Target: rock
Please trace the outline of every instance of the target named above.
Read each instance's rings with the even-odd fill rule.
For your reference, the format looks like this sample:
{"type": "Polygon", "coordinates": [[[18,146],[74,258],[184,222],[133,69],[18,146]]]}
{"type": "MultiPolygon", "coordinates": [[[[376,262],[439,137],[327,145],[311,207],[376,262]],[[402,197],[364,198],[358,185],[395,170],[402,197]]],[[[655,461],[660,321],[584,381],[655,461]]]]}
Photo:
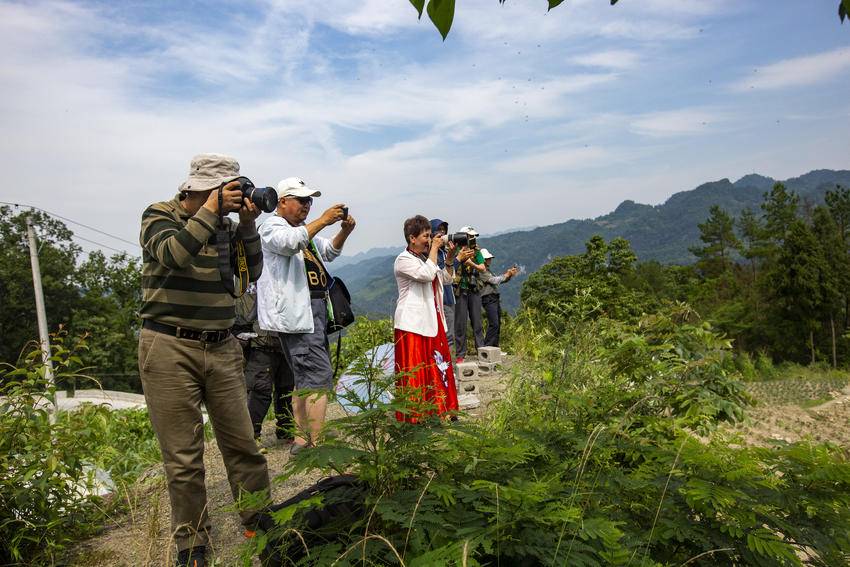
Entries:
{"type": "Polygon", "coordinates": [[[458,401],[460,409],[465,410],[474,409],[480,406],[480,399],[475,395],[470,393],[466,393],[458,396],[458,401]]]}

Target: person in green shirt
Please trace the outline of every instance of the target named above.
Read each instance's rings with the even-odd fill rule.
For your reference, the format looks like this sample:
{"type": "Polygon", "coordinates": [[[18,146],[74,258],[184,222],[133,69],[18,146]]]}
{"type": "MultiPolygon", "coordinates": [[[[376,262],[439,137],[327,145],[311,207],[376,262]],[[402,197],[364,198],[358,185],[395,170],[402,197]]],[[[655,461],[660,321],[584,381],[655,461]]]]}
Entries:
{"type": "MultiPolygon", "coordinates": [[[[475,256],[463,262],[456,261],[455,271],[457,280],[457,295],[455,307],[455,351],[457,363],[463,363],[466,355],[467,345],[467,321],[471,322],[476,349],[484,346],[484,339],[482,321],[482,308],[480,292],[482,284],[480,274],[485,270],[484,259],[475,243],[471,247],[476,250],[475,256]]],[[[472,237],[478,236],[478,232],[472,227],[466,226],[461,228],[458,232],[465,233],[472,237]]],[[[470,247],[461,247],[462,251],[470,247]]]]}

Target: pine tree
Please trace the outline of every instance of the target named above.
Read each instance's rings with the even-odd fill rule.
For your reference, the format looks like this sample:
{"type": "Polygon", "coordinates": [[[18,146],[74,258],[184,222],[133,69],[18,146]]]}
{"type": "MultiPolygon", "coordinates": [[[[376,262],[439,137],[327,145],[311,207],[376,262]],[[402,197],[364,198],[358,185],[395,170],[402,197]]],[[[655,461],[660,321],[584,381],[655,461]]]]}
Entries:
{"type": "Polygon", "coordinates": [[[753,283],[758,275],[758,271],[761,266],[769,257],[771,253],[771,248],[764,225],[751,208],[745,208],[742,212],[736,223],[741,236],[738,249],[740,254],[749,261],[751,270],[752,279],[753,283]]]}
{"type": "Polygon", "coordinates": [[[740,247],[740,242],[734,231],[734,225],[732,217],[719,206],[715,205],[710,208],[710,216],[705,222],[698,225],[700,232],[700,238],[706,245],[702,247],[691,247],[691,252],[698,257],[697,267],[708,277],[715,277],[729,270],[733,262],[731,257],[734,250],[740,247]]]}
{"type": "Polygon", "coordinates": [[[792,224],[797,219],[797,208],[799,204],[799,196],[793,192],[788,192],[782,183],[777,182],[769,193],[764,194],[764,201],[761,206],[764,213],[765,227],[767,236],[779,245],[783,242],[792,224]]]}
{"type": "Polygon", "coordinates": [[[769,286],[773,301],[773,308],[778,316],[776,321],[779,325],[783,320],[790,325],[789,331],[801,338],[808,340],[812,363],[815,359],[814,332],[823,309],[825,288],[823,282],[827,268],[823,251],[813,231],[801,220],[797,219],[790,223],[779,251],[769,279],[769,286]]]}
{"type": "Polygon", "coordinates": [[[821,296],[821,305],[819,310],[822,320],[828,325],[831,342],[832,362],[834,367],[837,366],[837,354],[835,320],[841,321],[842,311],[844,307],[847,288],[841,285],[842,280],[846,280],[849,269],[847,255],[837,226],[828,208],[821,206],[814,209],[812,230],[822,251],[824,262],[824,268],[820,276],[821,296]]]}

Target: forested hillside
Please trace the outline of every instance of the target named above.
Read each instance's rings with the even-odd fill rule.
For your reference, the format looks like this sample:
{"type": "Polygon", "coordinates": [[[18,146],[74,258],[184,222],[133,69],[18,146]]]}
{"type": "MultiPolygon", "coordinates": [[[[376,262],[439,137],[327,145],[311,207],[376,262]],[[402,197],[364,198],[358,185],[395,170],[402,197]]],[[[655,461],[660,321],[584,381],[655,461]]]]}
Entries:
{"type": "MultiPolygon", "coordinates": [[[[733,183],[727,179],[706,183],[692,190],[675,193],[665,203],[655,206],[624,201],[612,212],[594,219],[574,220],[530,230],[481,239],[481,244],[495,254],[494,273],[515,263],[525,268],[525,273],[517,277],[513,283],[502,287],[502,306],[511,312],[519,306],[519,285],[528,275],[556,256],[582,253],[585,242],[597,234],[608,240],[621,237],[629,241],[639,261],[654,260],[664,264],[691,264],[697,259],[689,250],[700,243],[699,224],[709,217],[711,206],[717,205],[735,218],[746,208],[758,213],[765,194],[776,182],[772,178],[750,174],[733,183]]],[[[393,256],[384,256],[345,266],[336,273],[345,280],[354,297],[355,310],[363,314],[389,315],[394,308],[396,287],[392,274],[393,256]]],[[[837,185],[850,186],[850,170],[817,170],[781,182],[788,190],[799,195],[803,212],[823,203],[825,193],[837,185]]],[[[452,219],[457,227],[463,219],[452,219]]]]}

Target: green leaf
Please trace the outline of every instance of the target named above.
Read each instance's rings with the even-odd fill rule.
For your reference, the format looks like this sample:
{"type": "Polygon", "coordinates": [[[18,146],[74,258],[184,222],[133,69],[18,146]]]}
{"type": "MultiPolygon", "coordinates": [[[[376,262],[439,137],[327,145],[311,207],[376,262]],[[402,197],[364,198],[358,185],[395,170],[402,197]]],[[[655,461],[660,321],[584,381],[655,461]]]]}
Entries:
{"type": "Polygon", "coordinates": [[[451,28],[453,20],[455,7],[455,0],[430,0],[427,7],[427,12],[429,17],[445,40],[451,28]]]}
{"type": "Polygon", "coordinates": [[[549,0],[548,3],[548,10],[551,10],[559,5],[564,1],[562,0],[549,0]]]}
{"type": "Polygon", "coordinates": [[[417,11],[419,16],[420,19],[424,8],[424,4],[425,0],[410,0],[411,3],[417,11]]]}

